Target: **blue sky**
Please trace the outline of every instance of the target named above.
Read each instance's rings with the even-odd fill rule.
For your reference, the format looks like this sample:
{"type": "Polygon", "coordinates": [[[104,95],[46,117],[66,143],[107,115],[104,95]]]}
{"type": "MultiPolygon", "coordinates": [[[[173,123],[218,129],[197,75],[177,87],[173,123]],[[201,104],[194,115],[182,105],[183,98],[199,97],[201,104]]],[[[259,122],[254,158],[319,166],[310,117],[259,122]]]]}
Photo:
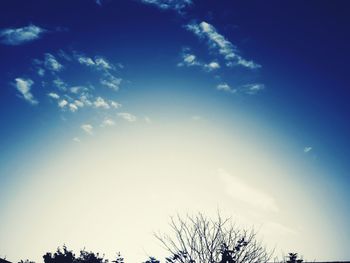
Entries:
{"type": "Polygon", "coordinates": [[[350,257],[347,247],[349,243],[349,186],[350,127],[348,119],[350,114],[348,69],[350,36],[347,1],[271,1],[267,2],[172,0],[76,0],[72,1],[9,1],[0,3],[0,63],[1,109],[0,194],[0,218],[1,222],[0,255],[12,260],[28,257],[40,261],[40,255],[64,243],[78,249],[83,247],[108,253],[121,250],[132,261],[143,260],[148,253],[157,255],[159,245],[145,247],[155,230],[165,228],[167,217],[177,212],[192,213],[199,209],[211,215],[218,208],[245,225],[261,228],[261,235],[270,247],[275,247],[277,256],[294,250],[310,260],[344,260],[350,257]],[[78,206],[82,203],[110,215],[98,219],[78,206]],[[75,216],[71,221],[52,214],[66,210],[75,216]],[[135,234],[141,240],[134,248],[130,243],[135,234]],[[96,230],[95,239],[84,235],[92,229],[96,230]],[[115,225],[129,224],[127,232],[115,225]],[[171,195],[168,191],[170,181],[175,187],[171,195]],[[140,216],[144,217],[144,224],[135,219],[140,216]],[[123,196],[117,189],[123,185],[123,196]],[[332,247],[329,252],[319,247],[332,247]],[[97,184],[96,196],[91,193],[97,184]],[[114,214],[110,211],[119,211],[124,215],[114,214]],[[82,220],[87,224],[77,227],[82,220]],[[179,179],[187,181],[186,187],[179,179]]]}

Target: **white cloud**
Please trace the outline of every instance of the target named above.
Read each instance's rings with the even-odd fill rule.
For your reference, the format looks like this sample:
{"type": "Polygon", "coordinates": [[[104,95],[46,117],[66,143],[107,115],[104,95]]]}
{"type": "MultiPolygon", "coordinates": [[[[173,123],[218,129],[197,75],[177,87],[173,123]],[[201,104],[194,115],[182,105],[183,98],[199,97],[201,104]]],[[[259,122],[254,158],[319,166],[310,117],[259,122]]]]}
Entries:
{"type": "Polygon", "coordinates": [[[59,90],[66,91],[67,89],[67,84],[59,78],[57,78],[53,80],[53,85],[59,89],[59,90]]]}
{"type": "Polygon", "coordinates": [[[81,141],[79,137],[74,137],[73,140],[75,142],[80,143],[81,141]]]}
{"type": "Polygon", "coordinates": [[[76,58],[79,63],[86,66],[93,67],[100,70],[109,70],[114,68],[115,67],[104,58],[99,56],[94,59],[91,58],[84,55],[75,55],[76,58]]]}
{"type": "Polygon", "coordinates": [[[107,70],[108,69],[112,69],[112,65],[111,67],[110,63],[107,62],[107,60],[101,57],[97,57],[95,60],[95,64],[99,67],[107,70]]]}
{"type": "Polygon", "coordinates": [[[74,103],[69,103],[69,108],[71,112],[76,112],[78,109],[77,105],[73,104],[74,103]]]}
{"type": "Polygon", "coordinates": [[[218,51],[224,58],[227,62],[227,66],[240,65],[252,69],[261,67],[260,65],[255,63],[256,62],[246,60],[239,55],[238,56],[238,51],[236,47],[222,35],[218,33],[214,26],[204,21],[200,22],[202,23],[197,24],[193,23],[186,26],[187,29],[192,32],[200,38],[204,38],[207,39],[209,47],[218,51]]]}
{"type": "Polygon", "coordinates": [[[130,113],[124,112],[120,112],[122,113],[118,113],[117,115],[125,120],[129,122],[135,122],[137,119],[138,118],[134,115],[130,113]]]}
{"type": "Polygon", "coordinates": [[[209,71],[215,70],[220,68],[220,64],[217,62],[213,61],[213,62],[208,63],[210,64],[205,64],[204,67],[209,71]]]}
{"type": "Polygon", "coordinates": [[[58,106],[61,108],[64,108],[68,103],[68,101],[64,99],[58,102],[58,106]]]}
{"type": "Polygon", "coordinates": [[[83,124],[82,126],[81,124],[81,129],[83,129],[87,134],[92,135],[93,133],[93,126],[90,124],[83,124]]]}
{"type": "Polygon", "coordinates": [[[122,80],[121,78],[117,78],[110,74],[108,74],[105,79],[101,79],[100,83],[105,86],[113,90],[118,91],[122,80]]]}
{"type": "Polygon", "coordinates": [[[58,72],[62,70],[63,69],[63,65],[58,62],[54,55],[50,54],[51,53],[46,53],[45,55],[44,64],[47,69],[52,71],[54,72],[58,72]]]}
{"type": "Polygon", "coordinates": [[[172,9],[177,11],[180,13],[186,8],[192,5],[192,0],[142,0],[140,1],[146,4],[151,4],[157,6],[158,8],[166,10],[167,9],[172,9]]]}
{"type": "Polygon", "coordinates": [[[116,109],[120,108],[121,106],[122,108],[122,104],[119,103],[115,101],[110,101],[111,108],[112,107],[116,109]]]}
{"type": "Polygon", "coordinates": [[[109,109],[110,107],[108,103],[101,97],[97,97],[93,104],[95,104],[93,105],[97,108],[109,109]]]}
{"type": "Polygon", "coordinates": [[[185,66],[189,67],[192,66],[199,66],[200,64],[197,60],[195,55],[190,53],[183,53],[182,56],[182,62],[181,62],[176,65],[180,67],[185,66]]]}
{"type": "Polygon", "coordinates": [[[305,148],[304,146],[304,151],[303,149],[304,153],[308,153],[308,152],[312,151],[313,148],[310,146],[306,146],[305,148]]]}
{"type": "Polygon", "coordinates": [[[78,100],[74,100],[74,103],[76,106],[82,108],[80,107],[84,107],[84,103],[82,101],[78,100]]]}
{"type": "Polygon", "coordinates": [[[85,94],[81,94],[80,99],[79,101],[85,105],[90,106],[94,105],[93,104],[89,98],[92,97],[87,93],[85,94]]]}
{"type": "Polygon", "coordinates": [[[26,27],[16,28],[10,28],[4,29],[0,31],[0,42],[7,45],[19,45],[27,43],[40,38],[43,33],[47,31],[46,30],[34,25],[24,26],[26,27]]]}
{"type": "Polygon", "coordinates": [[[45,75],[45,70],[42,68],[40,68],[37,70],[37,74],[42,77],[45,75]]]}
{"type": "Polygon", "coordinates": [[[242,88],[243,92],[245,92],[245,93],[250,95],[254,95],[263,90],[264,88],[265,90],[265,85],[258,83],[253,83],[255,84],[251,84],[243,85],[242,88]]]}
{"type": "Polygon", "coordinates": [[[220,180],[225,186],[225,190],[227,195],[236,200],[242,202],[251,206],[257,208],[270,212],[278,212],[279,210],[275,200],[272,196],[252,187],[239,178],[230,174],[222,169],[218,170],[220,180]]]}
{"type": "Polygon", "coordinates": [[[184,54],[183,57],[183,63],[188,66],[196,65],[199,63],[197,62],[196,61],[196,56],[192,54],[184,54]]]}
{"type": "Polygon", "coordinates": [[[60,97],[57,93],[51,92],[47,94],[50,98],[57,99],[61,98],[60,97]]]}
{"type": "Polygon", "coordinates": [[[153,122],[152,121],[150,117],[146,116],[144,118],[145,122],[149,124],[153,122]]]}
{"type": "Polygon", "coordinates": [[[207,64],[200,61],[197,58],[194,54],[190,53],[188,48],[184,48],[183,51],[182,57],[182,61],[176,65],[180,67],[184,66],[189,67],[194,66],[198,66],[205,70],[206,71],[212,71],[220,68],[220,64],[218,62],[214,61],[211,62],[207,64]]]}
{"type": "Polygon", "coordinates": [[[21,96],[27,101],[33,105],[39,104],[38,103],[38,101],[36,100],[31,92],[31,86],[32,86],[34,82],[30,79],[16,78],[15,81],[16,82],[15,85],[16,89],[20,92],[21,96]]]}
{"type": "Polygon", "coordinates": [[[78,58],[78,62],[81,64],[88,66],[93,66],[97,65],[95,63],[91,58],[83,56],[79,56],[78,58]]]}
{"type": "Polygon", "coordinates": [[[220,83],[222,84],[218,84],[216,88],[217,90],[231,93],[236,93],[237,91],[238,90],[234,89],[226,83],[220,83]]]}
{"type": "Polygon", "coordinates": [[[76,94],[81,93],[83,91],[87,91],[88,89],[86,87],[82,86],[74,86],[70,88],[70,92],[76,94]]]}
{"type": "Polygon", "coordinates": [[[109,118],[105,118],[102,123],[101,125],[102,127],[113,126],[115,125],[115,121],[109,118]]]}

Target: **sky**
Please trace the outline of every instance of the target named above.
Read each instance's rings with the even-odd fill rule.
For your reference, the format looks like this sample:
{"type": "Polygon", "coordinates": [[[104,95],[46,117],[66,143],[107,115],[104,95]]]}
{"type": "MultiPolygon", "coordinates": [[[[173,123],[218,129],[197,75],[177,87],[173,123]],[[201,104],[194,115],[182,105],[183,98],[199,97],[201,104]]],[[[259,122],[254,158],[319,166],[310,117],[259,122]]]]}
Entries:
{"type": "Polygon", "coordinates": [[[350,22],[348,1],[315,1],[149,0],[66,0],[54,1],[36,0],[26,1],[12,0],[0,2],[0,186],[0,255],[15,263],[24,258],[41,262],[43,254],[65,244],[76,252],[83,248],[104,254],[111,259],[120,251],[128,262],[142,262],[152,255],[161,259],[168,255],[154,237],[154,233],[171,231],[168,225],[170,216],[203,213],[210,217],[220,213],[233,219],[241,228],[256,228],[260,240],[280,258],[290,252],[298,252],[306,261],[349,260],[350,228],[349,224],[350,116],[349,66],[350,22]]]}

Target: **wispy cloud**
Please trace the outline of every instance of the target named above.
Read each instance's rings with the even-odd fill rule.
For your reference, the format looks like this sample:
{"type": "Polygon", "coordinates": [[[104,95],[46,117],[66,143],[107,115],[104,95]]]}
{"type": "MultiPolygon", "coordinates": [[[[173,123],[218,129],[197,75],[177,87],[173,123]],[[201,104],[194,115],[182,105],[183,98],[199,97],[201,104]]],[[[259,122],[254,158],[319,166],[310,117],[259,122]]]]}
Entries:
{"type": "Polygon", "coordinates": [[[238,54],[239,53],[236,47],[222,35],[218,33],[215,27],[208,23],[203,21],[198,24],[194,23],[186,25],[187,30],[191,31],[201,39],[206,39],[210,48],[216,50],[223,56],[226,61],[226,65],[229,66],[240,65],[247,68],[253,69],[261,67],[260,65],[252,61],[247,60],[238,54]]]}
{"type": "Polygon", "coordinates": [[[62,79],[58,78],[57,78],[52,81],[52,82],[54,86],[58,88],[58,89],[62,91],[66,91],[67,89],[67,85],[62,79]]]}
{"type": "Polygon", "coordinates": [[[101,97],[97,97],[93,104],[95,104],[93,105],[97,108],[110,109],[110,105],[101,97]]]}
{"type": "Polygon", "coordinates": [[[236,93],[237,91],[237,90],[233,88],[229,85],[226,83],[221,83],[217,85],[216,88],[217,90],[226,92],[231,93],[236,93]]]}
{"type": "Polygon", "coordinates": [[[155,5],[156,6],[161,9],[165,10],[168,9],[172,9],[177,11],[180,13],[182,13],[184,9],[192,5],[193,4],[192,0],[140,0],[142,3],[155,5]]]}
{"type": "Polygon", "coordinates": [[[61,99],[58,103],[58,107],[62,109],[66,107],[68,105],[68,101],[64,99],[62,101],[61,99]]]}
{"type": "Polygon", "coordinates": [[[75,101],[74,99],[74,103],[76,106],[81,108],[84,107],[84,103],[81,101],[76,99],[75,101]]]}
{"type": "Polygon", "coordinates": [[[115,67],[114,66],[104,58],[98,56],[93,59],[93,58],[83,55],[79,54],[75,54],[75,56],[78,62],[83,65],[91,67],[94,67],[95,69],[104,70],[109,70],[115,67]]]}
{"type": "Polygon", "coordinates": [[[0,42],[7,45],[19,45],[27,43],[35,40],[40,38],[43,33],[47,31],[46,30],[37,26],[33,25],[28,25],[28,26],[17,28],[7,28],[0,31],[0,42]]]}
{"type": "Polygon", "coordinates": [[[191,119],[194,121],[201,121],[202,119],[202,117],[198,115],[195,115],[191,116],[191,119]]]}
{"type": "Polygon", "coordinates": [[[85,92],[88,92],[89,89],[87,87],[83,86],[72,86],[74,87],[70,87],[69,91],[74,94],[81,94],[85,92]]]}
{"type": "Polygon", "coordinates": [[[144,120],[145,122],[149,124],[153,122],[152,121],[150,117],[146,116],[145,115],[144,120]]]}
{"type": "Polygon", "coordinates": [[[303,149],[304,153],[310,153],[308,152],[312,151],[313,148],[311,146],[308,146],[304,147],[304,151],[303,149]]]}
{"type": "Polygon", "coordinates": [[[103,71],[103,75],[100,80],[100,83],[104,86],[116,91],[118,91],[120,87],[122,80],[122,78],[115,77],[113,71],[116,71],[117,68],[123,68],[123,65],[119,64],[115,65],[111,63],[106,59],[100,56],[98,56],[94,58],[89,57],[81,54],[75,53],[74,56],[78,62],[82,65],[84,65],[99,71],[103,71]]]}
{"type": "Polygon", "coordinates": [[[36,100],[31,92],[31,86],[32,86],[34,82],[30,79],[16,78],[15,81],[15,86],[16,88],[19,92],[22,98],[29,102],[30,104],[34,105],[38,104],[38,101],[36,100]]]}
{"type": "Polygon", "coordinates": [[[54,55],[50,54],[51,53],[47,53],[45,54],[44,63],[45,67],[49,70],[54,72],[58,72],[62,70],[63,69],[63,65],[58,62],[54,55]]]}
{"type": "Polygon", "coordinates": [[[220,64],[218,62],[214,61],[207,63],[202,62],[197,59],[196,55],[193,54],[189,52],[190,50],[186,48],[185,48],[182,55],[182,61],[177,64],[178,67],[182,67],[184,66],[189,67],[196,66],[200,67],[206,71],[208,71],[209,72],[220,68],[220,64]]]}
{"type": "Polygon", "coordinates": [[[118,78],[114,76],[111,74],[107,74],[105,77],[100,80],[100,82],[102,85],[115,91],[118,91],[120,87],[122,80],[121,78],[118,78]]]}
{"type": "Polygon", "coordinates": [[[75,142],[80,143],[81,141],[79,137],[74,137],[73,140],[75,142]]]}
{"type": "Polygon", "coordinates": [[[50,98],[55,99],[56,99],[56,100],[60,98],[60,97],[57,93],[51,92],[47,94],[50,98]]]}
{"type": "Polygon", "coordinates": [[[117,115],[125,120],[129,122],[135,122],[137,119],[138,118],[134,115],[130,113],[124,112],[120,112],[122,113],[118,113],[117,115]]]}
{"type": "MultiPolygon", "coordinates": [[[[114,64],[102,56],[97,56],[93,57],[79,55],[75,50],[69,54],[61,50],[55,53],[44,53],[42,57],[38,59],[33,59],[31,71],[35,73],[37,78],[40,77],[40,84],[43,90],[39,95],[43,95],[48,100],[57,105],[57,109],[65,116],[71,112],[78,114],[97,112],[104,119],[100,126],[113,126],[115,120],[108,118],[111,114],[116,115],[122,104],[109,97],[109,92],[101,91],[105,86],[114,90],[118,90],[123,79],[117,78],[118,70],[123,68],[122,63],[114,64]],[[70,82],[71,77],[68,70],[73,67],[78,76],[74,80],[74,86],[70,82]],[[85,66],[92,69],[91,76],[83,76],[79,74],[80,70],[86,70],[85,66]]],[[[38,103],[31,92],[31,88],[34,83],[32,79],[17,78],[12,84],[16,89],[21,97],[32,104],[38,103]]],[[[136,121],[137,117],[129,113],[119,113],[118,117],[130,122],[136,121]]],[[[91,135],[94,128],[91,124],[82,124],[80,128],[91,135]]]]}
{"type": "Polygon", "coordinates": [[[195,66],[199,65],[199,61],[198,63],[196,56],[193,54],[188,53],[184,53],[182,56],[182,62],[178,63],[178,66],[195,66]]]}
{"type": "Polygon", "coordinates": [[[208,71],[212,71],[220,68],[220,64],[218,62],[214,61],[211,62],[207,64],[204,64],[204,66],[208,71]]]}
{"type": "Polygon", "coordinates": [[[82,126],[81,124],[81,129],[85,131],[87,134],[92,135],[93,133],[93,126],[90,124],[83,124],[82,126]]]}
{"type": "Polygon", "coordinates": [[[260,92],[265,89],[265,85],[263,84],[257,83],[253,83],[255,84],[247,84],[242,86],[241,89],[243,92],[249,95],[254,95],[260,92]]]}
{"type": "Polygon", "coordinates": [[[111,99],[110,103],[111,107],[115,108],[116,109],[120,108],[121,106],[122,108],[122,104],[115,101],[112,101],[111,99]]]}
{"type": "Polygon", "coordinates": [[[226,194],[232,198],[236,200],[247,204],[253,207],[272,212],[278,212],[279,210],[275,200],[272,196],[252,187],[239,178],[230,174],[222,169],[217,170],[219,174],[219,178],[226,187],[226,194]]]}
{"type": "Polygon", "coordinates": [[[78,106],[73,103],[69,103],[69,105],[68,106],[70,111],[72,112],[76,112],[78,110],[78,106]]]}
{"type": "Polygon", "coordinates": [[[115,125],[115,121],[109,118],[105,118],[102,123],[101,126],[104,127],[113,126],[115,125]]]}

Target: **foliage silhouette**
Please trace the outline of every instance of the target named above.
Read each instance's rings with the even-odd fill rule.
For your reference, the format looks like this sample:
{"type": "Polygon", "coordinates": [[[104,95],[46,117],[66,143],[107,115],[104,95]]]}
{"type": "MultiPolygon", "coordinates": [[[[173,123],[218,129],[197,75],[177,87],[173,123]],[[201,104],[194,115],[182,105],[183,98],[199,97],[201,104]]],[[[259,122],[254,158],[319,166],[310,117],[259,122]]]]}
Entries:
{"type": "Polygon", "coordinates": [[[303,259],[298,259],[298,253],[289,253],[288,256],[288,261],[287,259],[286,263],[302,263],[303,261],[303,259]]]}
{"type": "Polygon", "coordinates": [[[17,263],[35,263],[35,262],[27,259],[25,260],[21,260],[17,263]]]}
{"type": "Polygon", "coordinates": [[[149,259],[143,263],[160,263],[160,261],[153,257],[149,257],[149,259]]]}
{"type": "MultiPolygon", "coordinates": [[[[74,253],[72,251],[68,250],[66,246],[63,246],[63,249],[58,248],[56,252],[53,254],[48,252],[43,256],[44,260],[44,263],[108,263],[108,260],[103,257],[104,256],[100,257],[99,253],[94,254],[96,253],[86,251],[81,249],[79,257],[76,257],[74,253]]],[[[116,261],[112,261],[118,263],[122,263],[124,262],[122,257],[118,253],[116,261]]]]}

